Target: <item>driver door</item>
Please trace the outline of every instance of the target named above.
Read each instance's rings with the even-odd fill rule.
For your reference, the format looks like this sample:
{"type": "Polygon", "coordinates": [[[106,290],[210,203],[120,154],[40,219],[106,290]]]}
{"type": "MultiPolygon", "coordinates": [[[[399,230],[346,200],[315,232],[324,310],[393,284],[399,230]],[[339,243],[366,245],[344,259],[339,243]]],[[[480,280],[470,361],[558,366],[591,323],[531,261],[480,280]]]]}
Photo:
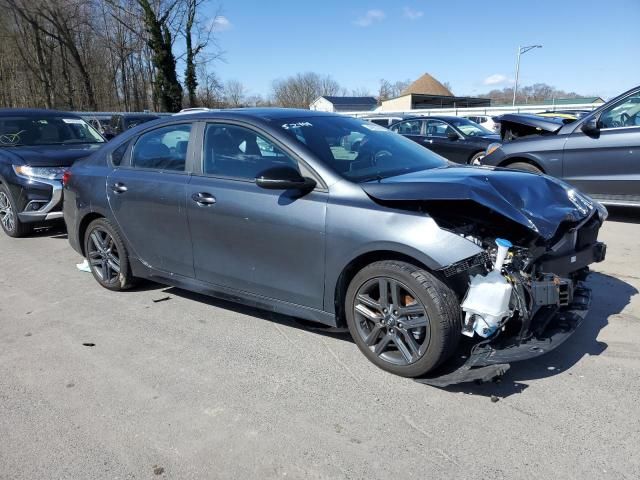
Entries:
{"type": "Polygon", "coordinates": [[[193,175],[187,189],[187,213],[190,227],[196,279],[231,289],[295,304],[319,309],[323,308],[325,245],[325,226],[327,193],[320,188],[301,196],[297,191],[266,190],[256,185],[255,179],[262,171],[279,166],[290,166],[300,171],[301,167],[296,159],[287,153],[268,137],[243,126],[213,122],[206,124],[199,162],[201,166],[200,173],[193,175]]]}
{"type": "Polygon", "coordinates": [[[636,91],[598,114],[598,133],[585,134],[580,127],[593,116],[587,117],[567,138],[563,154],[563,179],[596,199],[614,202],[640,201],[640,92],[636,91]]]}

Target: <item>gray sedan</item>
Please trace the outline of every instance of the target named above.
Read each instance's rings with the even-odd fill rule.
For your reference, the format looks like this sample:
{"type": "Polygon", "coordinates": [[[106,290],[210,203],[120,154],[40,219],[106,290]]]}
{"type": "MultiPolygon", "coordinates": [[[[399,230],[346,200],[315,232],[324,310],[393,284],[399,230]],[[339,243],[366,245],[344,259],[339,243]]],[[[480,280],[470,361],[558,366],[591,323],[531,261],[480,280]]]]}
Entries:
{"type": "MultiPolygon", "coordinates": [[[[404,137],[369,122],[332,114],[284,109],[249,109],[188,114],[147,123],[124,133],[97,154],[79,162],[65,175],[64,214],[72,247],[87,259],[96,282],[108,289],[120,292],[144,278],[337,327],[347,327],[359,348],[376,365],[399,376],[416,377],[433,372],[427,383],[441,385],[496,376],[506,371],[509,362],[534,357],[559,346],[577,327],[589,307],[589,293],[580,282],[588,273],[588,264],[604,259],[605,247],[596,237],[607,211],[560,181],[534,174],[454,165],[404,137]],[[459,348],[466,349],[467,363],[451,373],[435,372],[459,348]]],[[[233,324],[222,335],[236,335],[233,324]]]]}

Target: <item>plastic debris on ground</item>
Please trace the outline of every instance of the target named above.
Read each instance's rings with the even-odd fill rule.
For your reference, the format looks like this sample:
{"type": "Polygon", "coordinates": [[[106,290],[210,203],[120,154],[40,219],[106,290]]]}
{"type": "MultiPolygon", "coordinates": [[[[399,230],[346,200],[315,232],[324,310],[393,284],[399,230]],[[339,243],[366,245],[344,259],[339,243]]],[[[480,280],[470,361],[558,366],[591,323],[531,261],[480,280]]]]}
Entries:
{"type": "Polygon", "coordinates": [[[78,264],[76,264],[77,269],[80,271],[90,273],[90,267],[88,261],[85,259],[82,263],[78,264]]]}

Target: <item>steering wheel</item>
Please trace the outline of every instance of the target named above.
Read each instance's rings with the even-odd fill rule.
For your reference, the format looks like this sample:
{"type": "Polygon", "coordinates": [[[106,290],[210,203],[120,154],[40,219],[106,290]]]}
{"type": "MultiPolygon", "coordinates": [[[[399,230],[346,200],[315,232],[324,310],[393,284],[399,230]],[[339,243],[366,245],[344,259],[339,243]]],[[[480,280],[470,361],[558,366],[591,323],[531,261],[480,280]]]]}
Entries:
{"type": "Polygon", "coordinates": [[[386,150],[381,150],[377,152],[376,152],[374,156],[373,157],[373,165],[377,165],[379,160],[383,159],[385,157],[392,157],[393,155],[390,151],[386,150]]]}
{"type": "Polygon", "coordinates": [[[620,114],[620,122],[622,124],[618,126],[627,126],[631,125],[631,117],[628,113],[624,112],[620,114]]]}

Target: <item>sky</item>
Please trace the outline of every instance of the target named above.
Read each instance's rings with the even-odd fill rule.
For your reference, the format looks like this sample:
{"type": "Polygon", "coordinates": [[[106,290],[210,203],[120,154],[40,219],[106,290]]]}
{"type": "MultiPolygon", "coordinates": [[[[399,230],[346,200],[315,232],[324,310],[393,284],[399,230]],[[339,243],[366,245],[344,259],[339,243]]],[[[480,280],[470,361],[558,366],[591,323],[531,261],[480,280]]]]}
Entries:
{"type": "Polygon", "coordinates": [[[225,60],[216,62],[214,69],[222,81],[237,79],[245,85],[249,94],[269,95],[273,80],[308,71],[330,75],[347,89],[366,89],[375,95],[381,78],[393,81],[419,78],[426,71],[442,82],[449,82],[455,95],[478,95],[492,89],[513,85],[518,45],[542,44],[543,48],[530,51],[521,57],[519,86],[542,82],[567,91],[610,98],[640,83],[640,0],[538,0],[534,1],[517,0],[406,0],[210,0],[213,2],[204,13],[215,21],[217,42],[225,60]]]}

